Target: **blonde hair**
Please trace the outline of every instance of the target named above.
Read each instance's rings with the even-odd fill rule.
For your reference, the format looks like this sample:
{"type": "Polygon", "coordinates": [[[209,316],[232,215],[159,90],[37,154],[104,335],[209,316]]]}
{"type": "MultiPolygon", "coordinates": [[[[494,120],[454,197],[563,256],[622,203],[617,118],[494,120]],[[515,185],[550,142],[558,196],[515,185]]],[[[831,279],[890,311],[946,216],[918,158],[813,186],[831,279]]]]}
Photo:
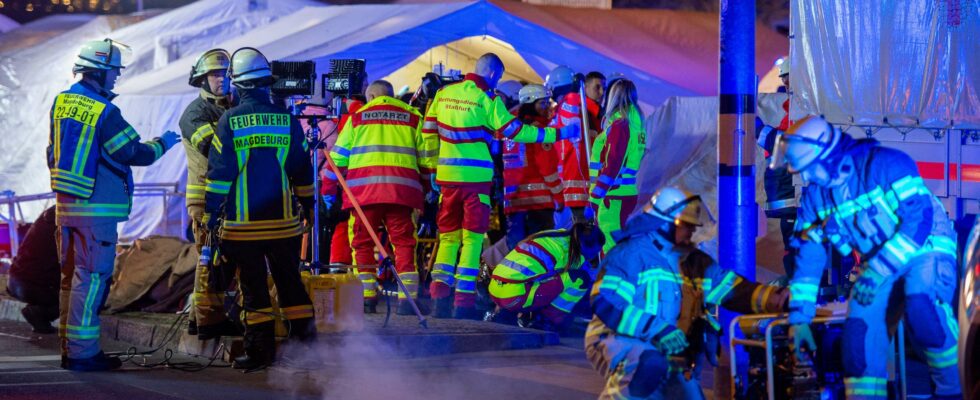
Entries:
{"type": "Polygon", "coordinates": [[[638,96],[636,87],[634,83],[627,79],[618,79],[610,86],[608,96],[608,106],[606,112],[606,116],[610,116],[620,112],[621,118],[628,118],[630,108],[635,107],[642,117],[643,113],[638,104],[638,96]]]}

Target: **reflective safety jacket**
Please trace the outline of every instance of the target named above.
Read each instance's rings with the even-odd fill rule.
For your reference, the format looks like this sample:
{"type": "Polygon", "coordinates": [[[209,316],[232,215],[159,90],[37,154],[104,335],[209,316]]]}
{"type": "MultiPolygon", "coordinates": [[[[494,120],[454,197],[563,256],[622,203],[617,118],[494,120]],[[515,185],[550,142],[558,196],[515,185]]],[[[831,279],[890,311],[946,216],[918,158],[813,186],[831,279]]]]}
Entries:
{"type": "Polygon", "coordinates": [[[521,283],[542,280],[560,273],[581,268],[586,260],[581,256],[568,265],[568,254],[570,243],[570,231],[563,229],[540,232],[537,237],[529,240],[524,240],[499,263],[493,270],[493,279],[507,283],[521,283]]]}
{"type": "MultiPolygon", "coordinates": [[[[588,175],[589,167],[589,161],[586,157],[585,148],[586,144],[579,139],[558,141],[558,146],[561,159],[561,168],[560,173],[562,180],[562,189],[565,205],[569,207],[586,207],[589,201],[588,195],[589,185],[588,175]]],[[[566,94],[559,105],[553,126],[559,128],[565,126],[572,120],[581,117],[581,100],[577,91],[566,94]]],[[[599,116],[600,107],[598,103],[587,97],[586,104],[590,131],[601,131],[601,122],[599,116]]],[[[594,140],[590,132],[590,142],[594,140]]]]}
{"type": "MultiPolygon", "coordinates": [[[[414,108],[393,97],[382,96],[374,99],[366,104],[348,118],[336,143],[330,153],[330,157],[345,176],[352,193],[360,205],[385,204],[399,204],[419,209],[423,208],[423,182],[419,171],[430,172],[435,161],[436,149],[426,149],[420,131],[422,116],[414,108]]],[[[345,196],[343,208],[348,210],[353,205],[345,196]]]]}
{"type": "MultiPolygon", "coordinates": [[[[558,172],[559,154],[554,144],[524,144],[505,139],[503,148],[504,212],[508,214],[522,211],[555,209],[556,204],[563,205],[563,199],[561,195],[561,184],[558,172]]],[[[548,122],[534,124],[540,127],[548,122]]]]}
{"type": "Polygon", "coordinates": [[[106,92],[100,92],[85,82],[78,82],[56,97],[50,113],[51,119],[47,157],[51,178],[51,188],[56,194],[56,217],[58,226],[90,226],[124,221],[129,218],[134,183],[130,166],[148,166],[164,155],[165,147],[158,139],[141,143],[138,135],[131,125],[124,120],[118,108],[109,101],[116,95],[106,92]]]}
{"type": "Polygon", "coordinates": [[[867,267],[886,277],[893,274],[904,274],[911,266],[910,260],[927,253],[938,253],[956,259],[955,231],[942,205],[925,185],[913,160],[903,152],[881,146],[873,139],[855,140],[844,134],[839,143],[839,155],[834,157],[835,163],[852,161],[851,174],[840,187],[826,188],[810,185],[805,188],[798,213],[791,245],[798,250],[795,259],[798,268],[791,283],[791,308],[811,307],[815,304],[819,280],[828,259],[821,243],[828,242],[842,255],[858,254],[867,267]]]}
{"type": "MultiPolygon", "coordinates": [[[[679,267],[679,254],[658,231],[667,223],[645,212],[632,217],[615,238],[617,243],[602,261],[600,278],[592,287],[591,298],[594,317],[589,325],[588,334],[603,337],[614,334],[628,340],[617,341],[620,349],[609,349],[613,359],[610,365],[615,365],[629,352],[631,341],[653,342],[656,336],[677,323],[680,312],[683,279],[679,267]]],[[[596,341],[587,339],[587,343],[596,341]]]]}
{"type": "Polygon", "coordinates": [[[432,143],[438,140],[438,162],[436,181],[441,185],[487,184],[491,182],[495,170],[490,151],[491,140],[505,138],[524,143],[553,143],[559,136],[554,128],[540,128],[524,124],[508,112],[502,99],[492,95],[490,89],[482,77],[468,73],[463,81],[445,86],[438,91],[428,107],[423,126],[423,137],[432,143]]]}
{"type": "Polygon", "coordinates": [[[636,108],[630,108],[628,118],[618,113],[611,115],[605,122],[606,126],[593,143],[590,166],[590,178],[591,182],[590,201],[598,206],[604,198],[631,197],[637,196],[637,184],[636,177],[640,164],[645,153],[645,131],[642,117],[636,108]]]}
{"type": "Polygon", "coordinates": [[[208,100],[202,90],[202,94],[197,98],[184,110],[179,123],[188,166],[187,173],[186,198],[186,206],[189,211],[193,208],[197,208],[203,211],[205,200],[205,177],[208,167],[208,157],[216,125],[225,109],[217,104],[212,100],[208,100]]]}
{"type": "Polygon", "coordinates": [[[240,104],[228,110],[218,122],[216,137],[209,155],[210,168],[206,177],[206,212],[209,217],[224,215],[222,239],[243,241],[289,238],[300,235],[303,231],[293,198],[294,194],[306,210],[312,208],[313,184],[314,174],[300,123],[282,107],[271,104],[267,93],[261,90],[240,90],[240,104]]]}

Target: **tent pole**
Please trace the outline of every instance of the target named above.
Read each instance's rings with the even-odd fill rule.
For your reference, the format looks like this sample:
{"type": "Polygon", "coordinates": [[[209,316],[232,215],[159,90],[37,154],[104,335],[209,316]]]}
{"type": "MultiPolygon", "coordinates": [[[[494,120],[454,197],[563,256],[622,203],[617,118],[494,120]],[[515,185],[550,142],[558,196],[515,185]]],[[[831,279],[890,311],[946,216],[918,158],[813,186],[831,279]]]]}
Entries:
{"type": "MultiPolygon", "coordinates": [[[[755,96],[755,0],[720,0],[720,70],[719,80],[718,151],[719,263],[730,268],[749,280],[755,280],[756,265],[755,240],[757,233],[758,209],[755,200],[755,142],[754,138],[755,96]]],[[[715,386],[717,398],[731,398],[732,393],[723,393],[733,389],[728,379],[732,379],[724,370],[729,366],[721,366],[715,386]]],[[[724,327],[733,315],[723,315],[724,327]]]]}

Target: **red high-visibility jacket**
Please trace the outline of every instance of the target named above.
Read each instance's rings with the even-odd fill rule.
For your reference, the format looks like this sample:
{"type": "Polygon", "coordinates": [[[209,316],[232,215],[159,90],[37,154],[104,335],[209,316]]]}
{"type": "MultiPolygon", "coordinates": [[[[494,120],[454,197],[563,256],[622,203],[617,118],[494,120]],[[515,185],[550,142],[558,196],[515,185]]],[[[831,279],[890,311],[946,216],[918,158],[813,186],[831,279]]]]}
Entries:
{"type": "MultiPolygon", "coordinates": [[[[561,184],[558,172],[559,154],[555,144],[526,144],[504,139],[503,157],[504,167],[503,173],[504,185],[504,211],[506,215],[522,211],[548,209],[555,209],[556,204],[563,205],[563,198],[561,194],[561,184]]],[[[548,124],[547,120],[533,122],[535,126],[542,127],[548,124]]]]}
{"type": "MultiPolygon", "coordinates": [[[[561,165],[562,191],[565,207],[585,207],[589,205],[589,161],[586,155],[585,144],[580,140],[575,142],[568,140],[558,141],[558,150],[561,157],[561,165]]],[[[567,93],[559,105],[556,117],[553,126],[559,128],[566,125],[569,120],[581,118],[580,99],[578,92],[567,93]]],[[[589,131],[597,131],[601,129],[599,117],[599,104],[587,97],[587,111],[589,119],[589,131]]],[[[591,146],[594,135],[590,134],[588,146],[591,146]]]]}

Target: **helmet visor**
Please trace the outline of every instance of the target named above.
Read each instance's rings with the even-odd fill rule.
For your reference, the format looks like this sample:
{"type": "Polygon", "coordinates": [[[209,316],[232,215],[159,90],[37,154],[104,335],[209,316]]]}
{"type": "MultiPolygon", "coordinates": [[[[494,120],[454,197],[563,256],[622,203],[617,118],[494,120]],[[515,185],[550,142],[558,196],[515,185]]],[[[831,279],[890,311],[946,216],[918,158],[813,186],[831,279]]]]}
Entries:
{"type": "Polygon", "coordinates": [[[774,170],[780,169],[786,166],[786,153],[788,149],[788,142],[784,139],[782,131],[780,131],[777,136],[773,150],[773,153],[770,158],[769,169],[774,170]]]}
{"type": "Polygon", "coordinates": [[[699,195],[695,195],[687,198],[680,202],[663,211],[662,214],[672,216],[675,224],[686,223],[698,226],[704,226],[708,224],[715,224],[715,219],[699,195]]]}
{"type": "Polygon", "coordinates": [[[125,44],[110,39],[106,39],[110,44],[110,55],[109,59],[112,67],[121,68],[125,68],[131,65],[134,60],[134,55],[131,47],[125,44]]]}

